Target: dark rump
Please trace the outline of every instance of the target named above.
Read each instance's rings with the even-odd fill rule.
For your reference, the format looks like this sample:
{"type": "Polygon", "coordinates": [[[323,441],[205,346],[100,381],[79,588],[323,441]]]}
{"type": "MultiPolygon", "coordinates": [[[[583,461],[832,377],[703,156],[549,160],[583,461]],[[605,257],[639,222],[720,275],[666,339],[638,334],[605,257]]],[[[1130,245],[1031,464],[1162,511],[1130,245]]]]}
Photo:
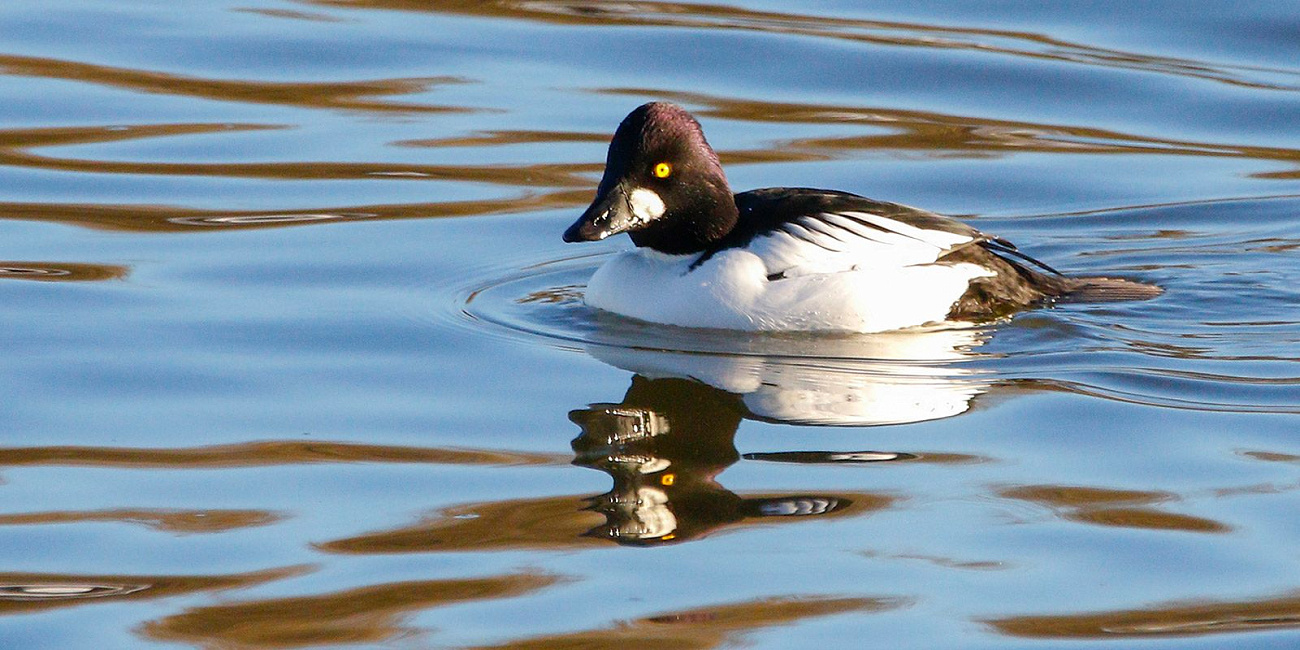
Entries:
{"type": "MultiPolygon", "coordinates": [[[[1096,277],[1072,278],[1032,268],[1020,260],[1009,258],[1006,253],[997,250],[1001,245],[995,242],[981,242],[954,250],[940,259],[942,263],[972,263],[995,271],[993,276],[973,279],[969,288],[951,308],[947,318],[954,320],[983,320],[1000,317],[1049,302],[1101,302],[1151,299],[1164,292],[1157,286],[1120,278],[1096,277]]],[[[1017,253],[1026,260],[1033,260],[1017,253]]]]}

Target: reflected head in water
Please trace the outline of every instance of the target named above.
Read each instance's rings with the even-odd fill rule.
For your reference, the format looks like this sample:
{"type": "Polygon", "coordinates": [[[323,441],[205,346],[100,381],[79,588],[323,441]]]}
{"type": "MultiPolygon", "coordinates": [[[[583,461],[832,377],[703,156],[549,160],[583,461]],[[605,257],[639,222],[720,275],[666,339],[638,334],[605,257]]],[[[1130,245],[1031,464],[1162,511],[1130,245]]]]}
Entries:
{"type": "Polygon", "coordinates": [[[740,459],[733,437],[746,411],[739,397],[689,379],[674,378],[652,379],[636,375],[622,402],[615,404],[597,404],[570,412],[570,419],[583,430],[572,443],[576,465],[597,469],[610,475],[614,484],[610,492],[588,499],[588,508],[605,516],[605,523],[590,530],[586,535],[610,539],[621,544],[646,546],[696,538],[723,527],[757,519],[776,519],[869,511],[885,507],[891,499],[880,495],[789,494],[742,497],[716,482],[717,475],[740,459]]]}

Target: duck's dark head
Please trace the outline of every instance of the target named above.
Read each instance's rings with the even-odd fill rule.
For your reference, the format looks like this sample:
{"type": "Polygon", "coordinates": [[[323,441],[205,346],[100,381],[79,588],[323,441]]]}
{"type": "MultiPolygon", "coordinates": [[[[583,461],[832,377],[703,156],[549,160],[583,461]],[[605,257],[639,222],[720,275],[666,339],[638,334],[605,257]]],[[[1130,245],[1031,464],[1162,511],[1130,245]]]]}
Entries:
{"type": "Polygon", "coordinates": [[[654,102],[642,105],[630,113],[619,126],[609,147],[605,171],[592,204],[564,234],[565,242],[594,241],[627,231],[636,245],[650,247],[665,253],[680,254],[702,251],[729,233],[738,218],[733,196],[717,156],[706,140],[699,124],[688,112],[670,103],[654,102]]]}

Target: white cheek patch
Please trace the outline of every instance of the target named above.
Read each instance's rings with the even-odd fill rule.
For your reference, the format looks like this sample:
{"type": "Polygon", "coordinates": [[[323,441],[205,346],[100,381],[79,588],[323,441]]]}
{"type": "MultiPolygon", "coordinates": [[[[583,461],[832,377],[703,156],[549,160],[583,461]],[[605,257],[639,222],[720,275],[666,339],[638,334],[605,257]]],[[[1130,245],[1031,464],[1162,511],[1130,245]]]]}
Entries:
{"type": "Polygon", "coordinates": [[[654,191],[643,188],[638,188],[629,193],[629,206],[633,214],[640,223],[646,223],[659,218],[663,216],[666,210],[666,206],[660,196],[654,191]]]}

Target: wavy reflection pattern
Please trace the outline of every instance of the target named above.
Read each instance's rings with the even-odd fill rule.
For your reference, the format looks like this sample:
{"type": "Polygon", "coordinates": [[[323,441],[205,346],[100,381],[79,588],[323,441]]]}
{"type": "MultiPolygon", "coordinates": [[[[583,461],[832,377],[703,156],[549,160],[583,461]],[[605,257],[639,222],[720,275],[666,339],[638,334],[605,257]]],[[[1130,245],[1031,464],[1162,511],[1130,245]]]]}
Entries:
{"type": "Polygon", "coordinates": [[[1285,596],[1241,601],[1210,601],[1161,605],[1146,608],[1093,613],[1054,615],[1027,615],[985,621],[1000,633],[1015,637],[1045,639],[1125,639],[1133,641],[1145,638],[1184,637],[1238,633],[1252,631],[1300,629],[1300,596],[1285,596]]]}
{"type": "Polygon", "coordinates": [[[129,272],[129,267],[118,265],[65,262],[9,261],[0,261],[0,280],[24,280],[48,282],[78,282],[112,280],[125,278],[129,272]]]}
{"type": "Polygon", "coordinates": [[[22,573],[0,573],[0,616],[27,613],[85,605],[159,599],[183,595],[241,589],[299,575],[307,571],[306,567],[287,567],[232,575],[105,575],[22,573]]]}
{"type": "Polygon", "coordinates": [[[625,26],[672,27],[778,33],[858,42],[887,46],[973,50],[1026,58],[1120,69],[1131,69],[1269,90],[1300,90],[1300,74],[1289,69],[1235,66],[1183,58],[1159,56],[1091,46],[1030,32],[888,21],[852,19],[821,15],[760,11],[727,5],[656,2],[605,3],[588,0],[490,0],[482,3],[457,0],[299,0],[305,3],[324,6],[458,14],[507,19],[552,22],[598,28],[625,26]]]}
{"type": "MultiPolygon", "coordinates": [[[[639,548],[679,544],[785,524],[818,535],[814,522],[884,521],[909,511],[907,490],[731,489],[724,471],[758,463],[904,467],[928,463],[988,467],[986,455],[918,450],[804,449],[741,453],[734,438],[745,420],[809,426],[885,426],[930,422],[967,413],[994,394],[1024,389],[1062,391],[1162,409],[1294,416],[1296,406],[1294,189],[1282,182],[1300,180],[1300,150],[1245,129],[1220,136],[1163,137],[1119,121],[1096,124],[903,108],[884,99],[798,102],[701,91],[683,83],[617,77],[572,93],[633,104],[648,96],[685,103],[706,120],[744,124],[776,139],[719,149],[727,166],[907,158],[943,163],[1037,155],[1234,163],[1232,173],[1280,196],[1188,201],[1022,216],[1057,234],[1047,245],[1065,247],[1081,236],[1102,246],[1076,254],[1072,262],[1165,273],[1174,288],[1145,321],[1101,310],[1092,318],[1028,316],[1011,333],[1017,353],[990,352],[990,329],[958,328],[864,338],[764,342],[737,349],[629,343],[628,329],[589,312],[560,324],[583,334],[562,343],[633,375],[620,402],[568,403],[572,454],[274,438],[220,445],[135,447],[54,444],[0,447],[0,469],[12,476],[67,469],[108,475],[235,476],[238,470],[333,466],[349,482],[365,467],[471,468],[486,482],[501,468],[598,471],[612,482],[606,493],[548,494],[523,481],[518,494],[443,507],[392,529],[338,533],[312,543],[311,501],[285,502],[248,488],[247,505],[190,508],[181,496],[121,492],[111,504],[24,507],[0,513],[0,527],[19,536],[116,526],[154,542],[215,545],[223,555],[273,539],[316,562],[340,564],[354,582],[341,585],[309,563],[243,572],[10,571],[0,574],[0,617],[68,616],[69,609],[114,604],[148,621],[132,629],[145,640],[209,649],[424,644],[431,628],[415,618],[436,609],[514,602],[521,608],[565,582],[597,579],[529,568],[487,570],[475,577],[433,578],[419,574],[459,563],[519,554],[521,567],[545,566],[545,551],[651,561],[639,548]],[[369,562],[396,562],[403,579],[373,578],[369,562]],[[1247,309],[1227,295],[1262,298],[1247,309]]],[[[327,225],[342,222],[470,217],[578,209],[591,199],[608,131],[556,128],[532,114],[495,129],[501,112],[464,90],[489,81],[430,60],[426,75],[341,72],[338,79],[242,78],[240,73],[168,71],[169,60],[109,65],[61,46],[52,57],[0,51],[0,76],[153,105],[164,98],[187,109],[122,125],[72,112],[33,126],[0,129],[0,168],[20,179],[0,205],[0,218],[133,233],[192,233],[327,225]],[[290,134],[317,119],[348,119],[350,123],[482,119],[422,124],[380,145],[393,156],[354,151],[346,140],[319,160],[295,154],[290,134]],[[376,190],[362,198],[317,198],[281,209],[207,186],[215,181],[277,187],[363,181],[366,188],[428,188],[428,200],[391,200],[376,190]],[[171,201],[165,190],[115,193],[118,183],[189,182],[214,198],[208,208],[171,201]],[[256,118],[224,118],[190,108],[225,104],[258,110],[256,118]],[[222,157],[221,148],[258,134],[275,144],[222,157]],[[14,198],[46,181],[57,198],[14,198]],[[194,141],[212,145],[190,154],[165,153],[194,141]],[[466,196],[441,196],[449,185],[466,196]]],[[[1231,108],[1252,99],[1282,104],[1300,90],[1297,70],[1099,46],[1034,31],[819,16],[809,10],[759,11],[718,4],[565,0],[294,0],[313,12],[241,7],[232,12],[335,26],[364,13],[416,12],[535,27],[596,30],[613,38],[627,27],[759,37],[790,36],[836,48],[863,45],[895,52],[976,54],[1035,69],[1046,64],[1164,83],[1208,85],[1231,108]]],[[[1035,479],[981,484],[970,501],[996,504],[1061,530],[1224,543],[1255,534],[1251,519],[1193,514],[1201,499],[1296,492],[1285,479],[1206,492],[1035,479]]],[[[757,598],[696,597],[705,604],[607,618],[571,631],[527,635],[490,647],[732,647],[759,630],[825,617],[887,613],[911,604],[908,599],[845,595],[810,577],[804,593],[757,598]]],[[[1029,642],[1156,639],[1300,628],[1300,599],[1291,594],[1239,599],[1209,592],[1204,598],[1103,611],[1068,611],[1070,604],[958,621],[1029,642]]],[[[101,283],[97,290],[132,285],[133,266],[14,252],[0,264],[0,280],[101,283]]],[[[565,282],[522,304],[542,318],[579,311],[580,282],[565,282]]],[[[906,550],[854,552],[853,558],[922,559],[938,569],[1015,568],[1016,559],[969,563],[906,550]]],[[[1295,466],[1294,450],[1233,450],[1237,460],[1295,466]]],[[[6,290],[75,293],[79,285],[13,283],[6,290]]],[[[916,593],[943,588],[918,571],[916,593]]],[[[407,502],[419,507],[448,495],[414,495],[407,502]]],[[[935,524],[923,506],[914,522],[935,524]]]]}
{"type": "Polygon", "coordinates": [[[894,609],[905,603],[894,599],[878,598],[786,597],[720,605],[666,613],[629,621],[621,621],[609,627],[559,635],[527,638],[499,645],[480,647],[516,650],[539,650],[557,648],[656,648],[665,647],[700,650],[743,644],[743,635],[767,627],[792,624],[804,619],[851,613],[873,613],[894,609]]]}
{"type": "MultiPolygon", "coordinates": [[[[337,161],[229,162],[132,161],[59,157],[35,153],[36,149],[189,135],[229,136],[253,130],[284,129],[292,124],[221,123],[217,124],[167,123],[0,130],[0,163],[11,168],[84,173],[316,181],[344,179],[478,183],[516,190],[512,196],[417,204],[327,205],[285,211],[203,210],[151,205],[28,203],[0,202],[0,218],[50,220],[127,230],[185,231],[194,226],[263,227],[347,220],[471,216],[581,207],[590,197],[591,176],[602,168],[599,160],[536,164],[423,164],[337,161]]],[[[1162,138],[1090,126],[1029,122],[872,106],[788,103],[713,95],[670,88],[610,88],[597,89],[600,93],[658,97],[688,103],[699,114],[712,119],[810,125],[857,125],[864,134],[791,139],[760,149],[719,151],[728,165],[837,159],[861,152],[880,152],[938,158],[1003,156],[1030,153],[1202,157],[1300,163],[1300,149],[1162,138]]],[[[625,24],[771,31],[895,46],[975,50],[1024,57],[1183,76],[1255,88],[1295,92],[1299,75],[1289,71],[1244,68],[1094,48],[1034,34],[746,11],[739,8],[642,2],[620,8],[606,4],[519,2],[462,3],[354,2],[320,2],[338,7],[420,11],[570,23],[591,27],[625,24]]],[[[475,81],[455,76],[313,83],[203,78],[60,59],[0,53],[0,71],[7,75],[85,83],[143,93],[198,99],[285,106],[305,110],[345,110],[378,115],[484,112],[472,107],[393,101],[389,98],[475,81]]],[[[609,134],[520,129],[500,130],[390,143],[436,149],[469,147],[481,152],[503,145],[544,146],[575,142],[604,142],[609,134]]],[[[1250,171],[1253,178],[1295,180],[1300,170],[1250,171]]]]}
{"type": "MultiPolygon", "coordinates": [[[[736,396],[686,378],[649,379],[637,376],[620,404],[599,404],[570,412],[570,418],[583,431],[572,443],[575,464],[609,474],[614,487],[603,495],[517,499],[452,507],[409,526],[320,543],[316,547],[329,552],[355,554],[467,551],[479,550],[579,548],[606,540],[626,545],[646,546],[691,540],[720,530],[751,524],[798,520],[803,517],[858,515],[889,508],[894,498],[885,494],[857,493],[829,494],[737,494],[718,483],[715,476],[741,459],[733,439],[746,410],[736,396]]],[[[919,459],[919,455],[882,455],[871,460],[919,459]]],[[[861,458],[821,458],[819,462],[858,462],[861,458]]]]}
{"type": "Polygon", "coordinates": [[[557,578],[538,574],[521,574],[478,578],[397,582],[351,589],[320,595],[261,599],[192,608],[145,624],[142,632],[150,639],[212,647],[265,648],[315,647],[326,645],[372,643],[417,635],[419,630],[402,625],[402,618],[422,610],[470,602],[521,597],[554,584],[557,578]]]}

